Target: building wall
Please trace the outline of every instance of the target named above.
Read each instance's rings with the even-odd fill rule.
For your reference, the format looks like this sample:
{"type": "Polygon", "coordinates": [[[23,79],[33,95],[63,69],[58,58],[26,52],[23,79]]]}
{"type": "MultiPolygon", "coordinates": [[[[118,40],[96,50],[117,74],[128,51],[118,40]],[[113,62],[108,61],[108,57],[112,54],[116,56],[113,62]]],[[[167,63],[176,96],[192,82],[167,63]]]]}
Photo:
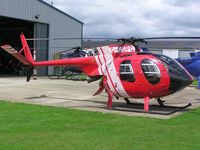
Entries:
{"type": "MultiPolygon", "coordinates": [[[[81,38],[82,37],[82,33],[83,23],[76,19],[62,12],[57,9],[52,8],[52,6],[40,0],[0,0],[0,16],[2,16],[14,18],[36,22],[48,24],[49,26],[49,37],[50,39],[56,37],[66,37],[70,38],[72,37],[77,38],[81,38]],[[34,16],[38,16],[38,18],[36,17],[34,16]]],[[[49,48],[49,59],[53,59],[55,53],[61,50],[76,46],[81,46],[81,40],[49,40],[48,46],[49,48]]],[[[51,68],[48,73],[53,72],[51,68]]]]}
{"type": "Polygon", "coordinates": [[[162,54],[168,56],[172,58],[177,58],[190,57],[190,53],[194,52],[196,50],[194,49],[183,49],[185,50],[181,49],[149,49],[151,53],[160,54],[162,54]]]}
{"type": "Polygon", "coordinates": [[[192,39],[194,40],[176,40],[171,41],[173,40],[153,41],[148,41],[148,46],[151,52],[156,52],[156,53],[161,50],[162,54],[166,55],[173,58],[178,57],[182,58],[183,57],[190,57],[190,53],[200,49],[200,40],[196,39],[192,39]]]}
{"type": "Polygon", "coordinates": [[[179,50],[179,57],[181,58],[186,57],[190,57],[190,53],[194,52],[194,50],[190,49],[188,50],[179,50]]]}
{"type": "Polygon", "coordinates": [[[166,49],[164,50],[163,51],[163,55],[170,56],[172,58],[178,58],[179,56],[179,50],[173,49],[166,49]]]}
{"type": "MultiPolygon", "coordinates": [[[[36,40],[34,43],[34,52],[35,54],[39,54],[40,55],[36,55],[36,60],[38,61],[47,60],[48,58],[49,51],[47,50],[49,49],[48,46],[48,41],[46,40],[36,40]]],[[[49,34],[48,36],[49,30],[49,26],[48,24],[40,23],[34,23],[34,37],[37,38],[48,38],[49,34]]],[[[38,67],[37,70],[37,74],[42,75],[47,75],[48,73],[48,67],[38,67]]]]}

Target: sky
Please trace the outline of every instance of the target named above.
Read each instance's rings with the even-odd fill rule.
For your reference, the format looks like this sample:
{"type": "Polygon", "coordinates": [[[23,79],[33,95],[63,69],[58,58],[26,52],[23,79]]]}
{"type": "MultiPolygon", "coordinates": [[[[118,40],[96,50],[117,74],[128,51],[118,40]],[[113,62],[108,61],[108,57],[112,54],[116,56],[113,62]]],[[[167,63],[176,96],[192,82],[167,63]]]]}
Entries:
{"type": "Polygon", "coordinates": [[[83,36],[86,37],[121,38],[136,37],[140,38],[151,37],[176,36],[200,36],[200,0],[43,0],[49,3],[53,2],[53,6],[76,18],[84,23],[83,32],[83,36]]]}

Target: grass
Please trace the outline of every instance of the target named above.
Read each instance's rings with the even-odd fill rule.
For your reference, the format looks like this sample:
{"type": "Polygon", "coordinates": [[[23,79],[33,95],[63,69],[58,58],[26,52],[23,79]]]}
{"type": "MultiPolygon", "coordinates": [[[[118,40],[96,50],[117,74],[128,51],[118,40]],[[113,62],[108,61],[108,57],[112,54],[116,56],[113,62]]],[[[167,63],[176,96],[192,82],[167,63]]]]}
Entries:
{"type": "Polygon", "coordinates": [[[141,150],[139,149],[170,150],[192,150],[199,149],[200,145],[200,109],[194,110],[174,118],[167,120],[156,119],[141,117],[131,117],[119,115],[107,114],[66,109],[64,108],[58,108],[6,102],[0,101],[0,150],[27,150],[31,149],[38,150],[36,149],[43,150],[71,149],[78,150],[123,150],[128,149],[132,150],[134,149],[141,150]]]}
{"type": "Polygon", "coordinates": [[[83,81],[87,80],[87,76],[85,74],[81,73],[81,74],[68,75],[62,74],[64,75],[49,75],[48,77],[51,79],[59,79],[57,78],[62,79],[64,78],[65,79],[72,80],[76,80],[83,81]]]}
{"type": "Polygon", "coordinates": [[[193,86],[197,86],[198,85],[198,81],[197,80],[193,80],[192,84],[193,86]]]}

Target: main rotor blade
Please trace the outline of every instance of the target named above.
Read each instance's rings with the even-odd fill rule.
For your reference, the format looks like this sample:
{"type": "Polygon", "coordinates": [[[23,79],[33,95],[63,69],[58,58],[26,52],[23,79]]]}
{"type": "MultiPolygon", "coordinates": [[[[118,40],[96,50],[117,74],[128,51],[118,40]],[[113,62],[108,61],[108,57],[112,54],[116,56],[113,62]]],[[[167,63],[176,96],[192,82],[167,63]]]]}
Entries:
{"type": "Polygon", "coordinates": [[[172,39],[200,39],[200,37],[175,37],[169,36],[171,37],[158,37],[142,38],[132,38],[134,37],[128,38],[100,38],[102,37],[98,38],[98,37],[93,38],[89,38],[85,37],[87,38],[73,37],[64,37],[48,38],[28,38],[25,40],[30,41],[34,41],[49,40],[106,40],[117,41],[122,39],[131,40],[157,40],[161,39],[159,40],[172,39]]]}
{"type": "Polygon", "coordinates": [[[74,38],[76,37],[73,38],[59,37],[55,38],[29,38],[25,40],[30,41],[35,41],[50,40],[111,40],[115,41],[118,39],[114,38],[74,38]]]}
{"type": "Polygon", "coordinates": [[[145,40],[160,40],[158,39],[162,40],[166,40],[164,39],[169,40],[167,39],[172,40],[174,39],[175,40],[180,39],[181,40],[194,39],[199,39],[200,41],[200,37],[155,37],[151,38],[142,38],[145,40]]]}

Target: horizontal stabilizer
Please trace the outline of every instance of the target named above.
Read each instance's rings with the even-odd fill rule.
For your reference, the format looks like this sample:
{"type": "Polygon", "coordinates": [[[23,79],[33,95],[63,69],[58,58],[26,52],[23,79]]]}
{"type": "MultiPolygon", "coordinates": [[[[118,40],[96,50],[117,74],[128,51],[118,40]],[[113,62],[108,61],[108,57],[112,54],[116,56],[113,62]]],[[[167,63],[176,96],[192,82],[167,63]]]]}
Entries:
{"type": "Polygon", "coordinates": [[[30,65],[30,64],[27,59],[16,50],[12,47],[9,45],[4,45],[0,47],[5,50],[7,52],[12,55],[22,63],[25,65],[30,65]]]}

